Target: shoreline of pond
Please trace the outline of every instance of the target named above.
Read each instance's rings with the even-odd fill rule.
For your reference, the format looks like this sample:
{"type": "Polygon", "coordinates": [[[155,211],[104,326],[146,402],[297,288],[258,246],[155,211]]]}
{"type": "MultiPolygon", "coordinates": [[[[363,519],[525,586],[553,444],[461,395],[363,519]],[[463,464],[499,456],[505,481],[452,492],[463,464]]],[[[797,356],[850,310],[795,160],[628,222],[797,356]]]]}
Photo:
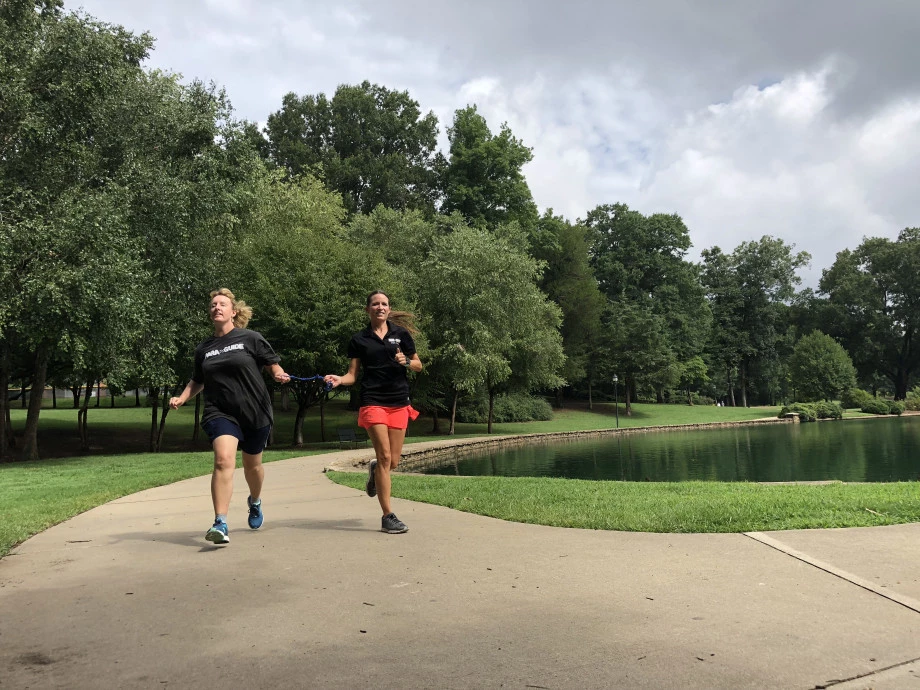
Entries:
{"type": "MultiPolygon", "coordinates": [[[[590,430],[518,434],[412,443],[404,447],[397,472],[401,474],[419,473],[431,467],[444,464],[447,455],[452,460],[492,450],[565,442],[632,434],[764,426],[780,424],[801,424],[797,416],[782,417],[770,417],[752,420],[666,425],[590,430]]],[[[364,448],[350,453],[325,466],[323,471],[357,472],[366,470],[368,464],[375,456],[372,448],[364,448]]],[[[817,420],[821,422],[856,421],[878,419],[892,419],[892,415],[880,416],[853,417],[836,420],[817,420]]],[[[902,416],[918,416],[920,412],[905,411],[902,416]]]]}

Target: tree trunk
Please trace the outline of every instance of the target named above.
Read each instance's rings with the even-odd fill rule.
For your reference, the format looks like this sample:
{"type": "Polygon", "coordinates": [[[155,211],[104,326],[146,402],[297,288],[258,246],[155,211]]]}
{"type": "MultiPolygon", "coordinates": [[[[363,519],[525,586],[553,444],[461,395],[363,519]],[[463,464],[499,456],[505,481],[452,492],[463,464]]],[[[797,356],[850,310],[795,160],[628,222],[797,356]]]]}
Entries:
{"type": "Polygon", "coordinates": [[[0,342],[0,393],[2,393],[2,399],[0,399],[0,462],[7,457],[11,448],[12,430],[9,421],[10,417],[9,410],[9,347],[5,340],[0,342]]]}
{"type": "Polygon", "coordinates": [[[151,424],[149,436],[149,452],[157,452],[156,444],[159,400],[160,388],[156,386],[148,388],[148,395],[151,401],[151,424]]]}
{"type": "Polygon", "coordinates": [[[436,406],[432,406],[432,419],[433,425],[431,431],[432,434],[441,434],[440,425],[440,420],[436,406]]]}
{"type": "Polygon", "coordinates": [[[555,407],[558,409],[562,409],[564,406],[564,396],[563,394],[564,388],[560,386],[559,388],[555,389],[554,393],[555,401],[555,407]]]}
{"type": "Polygon", "coordinates": [[[731,407],[735,407],[734,388],[731,373],[731,369],[730,367],[726,369],[727,381],[727,393],[728,401],[731,407]]]}
{"type": "Polygon", "coordinates": [[[321,442],[326,442],[325,433],[325,405],[327,400],[327,396],[323,396],[320,401],[319,405],[320,413],[320,430],[321,442]]]}
{"type": "Polygon", "coordinates": [[[448,431],[448,435],[455,435],[455,423],[456,413],[459,395],[459,390],[455,390],[451,410],[451,415],[449,427],[448,431]]]}
{"type": "Polygon", "coordinates": [[[139,407],[141,406],[139,392],[139,388],[135,388],[135,401],[136,399],[135,407],[139,407]]]}
{"type": "Polygon", "coordinates": [[[289,409],[290,394],[288,386],[281,389],[280,402],[281,410],[287,412],[289,409]]]}
{"type": "Polygon", "coordinates": [[[631,398],[632,378],[627,377],[624,383],[625,407],[625,415],[630,418],[632,414],[631,398]]]}
{"type": "Polygon", "coordinates": [[[491,434],[493,429],[494,400],[495,396],[494,391],[490,390],[489,393],[489,405],[487,423],[487,433],[491,434]]]}
{"type": "Polygon", "coordinates": [[[746,387],[747,381],[747,374],[746,363],[742,363],[739,372],[739,379],[741,398],[741,407],[748,408],[746,387]]]}
{"type": "Polygon", "coordinates": [[[663,404],[664,402],[664,394],[663,389],[659,387],[660,388],[656,388],[656,403],[659,404],[663,404]]]}
{"type": "Polygon", "coordinates": [[[169,398],[169,389],[164,385],[162,392],[161,414],[156,439],[156,448],[155,452],[160,452],[162,445],[162,437],[164,432],[166,419],[170,408],[168,404],[169,398]]]}
{"type": "Polygon", "coordinates": [[[76,385],[78,386],[70,386],[70,390],[72,394],[73,404],[74,409],[79,409],[82,396],[82,386],[76,385]]]}
{"type": "Polygon", "coordinates": [[[99,408],[101,397],[101,379],[96,382],[96,398],[95,407],[99,408]]]}
{"type": "Polygon", "coordinates": [[[593,411],[593,393],[592,380],[589,375],[587,382],[588,382],[588,405],[587,407],[589,411],[593,411]]]}
{"type": "Polygon", "coordinates": [[[79,409],[77,417],[78,433],[80,440],[81,451],[86,452],[89,450],[87,417],[88,413],[89,402],[93,389],[93,380],[88,380],[86,387],[86,394],[83,398],[82,403],[79,409]]]}
{"type": "Polygon", "coordinates": [[[688,405],[691,406],[693,405],[692,400],[691,390],[689,386],[688,386],[686,391],[687,393],[687,397],[688,405]]]}
{"type": "Polygon", "coordinates": [[[896,373],[895,390],[894,400],[902,400],[906,399],[908,390],[909,376],[910,372],[903,366],[899,366],[896,373]]]}
{"type": "Polygon", "coordinates": [[[298,409],[295,418],[294,441],[294,445],[300,448],[303,444],[303,430],[302,426],[308,407],[307,405],[298,403],[298,409]]]}
{"type": "Polygon", "coordinates": [[[52,405],[53,409],[57,409],[56,388],[56,387],[53,383],[52,386],[52,405]]]}
{"type": "Polygon", "coordinates": [[[115,408],[116,405],[115,396],[113,393],[111,388],[107,388],[110,400],[110,408],[115,408]]]}
{"type": "Polygon", "coordinates": [[[200,394],[195,397],[194,424],[192,438],[193,442],[197,441],[199,437],[200,427],[201,405],[201,401],[202,395],[200,394]]]}
{"type": "MultiPolygon", "coordinates": [[[[23,443],[22,460],[27,461],[39,460],[37,433],[42,400],[41,396],[30,395],[25,430],[23,436],[23,443]]],[[[51,353],[51,347],[47,344],[41,344],[36,351],[32,385],[34,389],[43,390],[47,373],[47,368],[51,353]]]]}

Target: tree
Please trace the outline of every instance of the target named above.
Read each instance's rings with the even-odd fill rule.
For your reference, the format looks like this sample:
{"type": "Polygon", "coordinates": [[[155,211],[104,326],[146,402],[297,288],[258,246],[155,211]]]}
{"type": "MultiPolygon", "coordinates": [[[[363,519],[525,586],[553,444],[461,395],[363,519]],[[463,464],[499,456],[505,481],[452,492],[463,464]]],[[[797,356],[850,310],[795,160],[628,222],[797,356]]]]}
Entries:
{"type": "Polygon", "coordinates": [[[342,193],[348,213],[369,213],[379,205],[397,209],[419,209],[432,213],[437,192],[435,169],[437,137],[437,120],[432,111],[423,116],[417,102],[405,91],[396,91],[365,81],[358,85],[340,85],[330,101],[324,94],[300,96],[289,92],[283,99],[281,109],[269,116],[266,128],[270,158],[294,176],[307,172],[321,176],[329,189],[342,193]]]}
{"type": "MultiPolygon", "coordinates": [[[[79,342],[98,314],[123,312],[135,290],[134,275],[143,274],[138,250],[127,238],[123,208],[127,194],[123,187],[110,183],[114,159],[120,152],[109,147],[113,113],[118,114],[123,84],[136,78],[151,43],[149,36],[134,37],[123,30],[74,15],[61,15],[58,3],[13,2],[5,3],[0,25],[0,47],[4,103],[10,103],[0,126],[3,153],[0,157],[0,204],[5,210],[0,219],[0,282],[4,294],[12,296],[0,315],[0,338],[8,348],[14,343],[33,352],[32,390],[43,391],[52,350],[67,334],[79,342]]],[[[37,430],[42,395],[31,396],[24,437],[23,459],[38,459],[37,430]]]]}
{"type": "Polygon", "coordinates": [[[430,319],[430,367],[435,375],[443,376],[451,390],[451,424],[449,433],[453,433],[457,400],[462,393],[472,393],[483,385],[488,390],[491,403],[498,388],[516,375],[518,387],[529,389],[535,386],[555,387],[563,382],[556,375],[564,361],[558,329],[560,313],[536,287],[542,266],[506,239],[479,229],[460,226],[455,231],[436,238],[428,257],[419,267],[414,286],[418,295],[419,306],[430,319]],[[512,370],[512,361],[530,360],[527,369],[512,370]]]}
{"type": "MultiPolygon", "coordinates": [[[[206,293],[234,270],[225,257],[246,213],[248,179],[263,166],[232,120],[225,95],[199,83],[181,86],[176,76],[144,71],[140,66],[153,40],[78,14],[40,13],[33,10],[17,15],[18,26],[11,25],[7,11],[0,32],[1,63],[10,80],[3,79],[10,105],[0,124],[4,148],[0,166],[0,286],[11,298],[0,309],[0,338],[6,351],[15,348],[34,353],[31,375],[33,389],[42,390],[54,348],[66,347],[76,373],[93,380],[118,373],[146,381],[155,400],[160,386],[177,384],[177,362],[186,360],[184,349],[197,334],[206,293]]],[[[26,424],[23,458],[37,459],[37,428],[42,396],[33,396],[26,424]]],[[[152,411],[151,446],[157,445],[156,405],[152,411]]]]}
{"type": "MultiPolygon", "coordinates": [[[[731,255],[726,255],[717,247],[702,251],[704,263],[702,278],[712,305],[714,320],[712,351],[725,368],[728,381],[728,393],[731,404],[735,404],[733,374],[737,372],[737,385],[740,390],[742,406],[748,406],[748,389],[752,372],[758,370],[768,372],[779,359],[778,344],[786,330],[781,318],[784,313],[781,307],[794,297],[794,287],[801,281],[795,272],[811,259],[807,252],[793,253],[793,247],[776,238],[765,236],[755,242],[745,242],[738,246],[731,255]]],[[[768,384],[770,376],[763,376],[760,381],[768,384]]]]}
{"type": "MultiPolygon", "coordinates": [[[[287,372],[303,377],[345,370],[347,345],[352,334],[367,323],[363,308],[367,294],[374,289],[390,290],[397,284],[390,268],[372,249],[353,245],[344,238],[341,224],[345,215],[340,198],[323,188],[320,182],[308,175],[288,185],[273,175],[261,181],[255,189],[262,205],[254,215],[240,258],[240,291],[254,307],[253,326],[261,331],[276,349],[287,372]]],[[[309,407],[321,401],[310,386],[293,387],[298,406],[293,433],[294,445],[303,444],[302,422],[309,407]]],[[[403,292],[392,290],[397,301],[403,292]]]]}
{"type": "MultiPolygon", "coordinates": [[[[598,206],[588,214],[584,222],[591,232],[591,262],[600,288],[611,304],[606,321],[608,338],[616,338],[629,351],[629,356],[620,358],[618,349],[611,350],[605,361],[613,368],[605,372],[607,378],[618,369],[626,373],[627,366],[633,377],[641,374],[655,390],[657,399],[662,402],[665,390],[678,385],[682,367],[703,352],[709,332],[711,315],[700,281],[699,268],[684,258],[691,244],[687,227],[677,214],[654,214],[647,217],[623,204],[598,206]],[[650,344],[647,360],[642,362],[642,352],[635,344],[647,342],[646,326],[662,337],[662,345],[650,344]]],[[[626,378],[626,393],[635,396],[637,380],[626,378]]]]}
{"type": "MultiPolygon", "coordinates": [[[[539,220],[533,237],[531,254],[546,265],[539,286],[562,310],[561,332],[565,357],[565,366],[561,374],[570,386],[579,383],[588,377],[588,368],[599,342],[602,327],[601,320],[605,304],[604,296],[600,291],[589,261],[588,229],[583,225],[570,223],[548,209],[539,220]]],[[[562,387],[558,387],[557,405],[561,406],[562,387]]]]}
{"type": "Polygon", "coordinates": [[[918,342],[920,323],[920,289],[914,279],[920,269],[920,228],[908,228],[900,232],[896,241],[880,238],[866,238],[855,251],[847,250],[838,253],[834,264],[823,272],[819,290],[828,296],[828,329],[830,334],[839,339],[853,359],[863,381],[871,381],[880,373],[892,382],[896,399],[904,399],[912,384],[920,361],[918,342]]]}
{"type": "Polygon", "coordinates": [[[856,373],[850,357],[839,343],[829,336],[819,331],[815,331],[803,337],[796,344],[789,365],[795,388],[802,394],[798,397],[804,402],[823,399],[828,400],[836,398],[844,391],[856,386],[856,373]]]}
{"type": "Polygon", "coordinates": [[[499,134],[493,135],[484,118],[474,105],[456,111],[452,126],[448,129],[449,159],[441,164],[440,181],[444,196],[442,210],[445,214],[460,213],[471,225],[491,229],[515,220],[528,235],[533,229],[537,220],[537,209],[522,171],[523,166],[532,160],[532,151],[515,137],[506,123],[501,126],[499,134]]]}

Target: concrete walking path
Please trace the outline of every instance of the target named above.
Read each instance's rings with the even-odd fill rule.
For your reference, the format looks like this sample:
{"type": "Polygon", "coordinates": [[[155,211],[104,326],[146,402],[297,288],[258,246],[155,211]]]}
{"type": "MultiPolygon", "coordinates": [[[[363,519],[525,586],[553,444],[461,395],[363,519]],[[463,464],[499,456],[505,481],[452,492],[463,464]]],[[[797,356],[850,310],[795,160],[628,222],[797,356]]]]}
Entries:
{"type": "Polygon", "coordinates": [[[411,529],[406,535],[383,535],[376,500],[328,481],[321,470],[337,458],[368,457],[367,449],[277,462],[266,465],[265,526],[256,532],[246,528],[246,485],[239,470],[230,514],[231,544],[217,548],[202,539],[212,519],[207,476],[116,499],[34,537],[0,561],[0,688],[554,688],[920,688],[920,524],[875,528],[714,535],[605,532],[517,524],[396,499],[393,510],[411,529]]]}

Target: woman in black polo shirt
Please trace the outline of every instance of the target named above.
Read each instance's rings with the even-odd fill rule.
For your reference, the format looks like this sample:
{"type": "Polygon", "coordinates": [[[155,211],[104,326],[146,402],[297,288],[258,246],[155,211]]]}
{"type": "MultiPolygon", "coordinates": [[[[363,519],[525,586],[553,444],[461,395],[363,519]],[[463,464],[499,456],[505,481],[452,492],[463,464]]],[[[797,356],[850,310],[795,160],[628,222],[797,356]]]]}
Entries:
{"type": "Polygon", "coordinates": [[[393,534],[406,532],[409,528],[395,516],[390,507],[391,485],[390,472],[398,465],[409,420],[418,418],[418,412],[410,406],[407,368],[419,373],[423,366],[417,354],[412,334],[417,332],[411,322],[411,315],[400,312],[391,312],[387,295],[379,290],[368,295],[366,306],[370,321],[368,327],[353,336],[348,347],[349,371],[344,376],[326,375],[325,380],[334,387],[352,385],[356,382],[359,367],[363,367],[358,424],[367,430],[375,449],[376,459],[370,463],[366,490],[369,496],[377,496],[383,513],[382,531],[393,534]]]}
{"type": "Polygon", "coordinates": [[[193,375],[182,393],[170,400],[170,408],[176,409],[203,390],[205,403],[201,425],[211,440],[214,456],[211,491],[215,514],[214,524],[205,535],[206,540],[218,544],[229,543],[227,516],[232,494],[237,448],[241,448],[245,477],[251,493],[247,500],[249,512],[248,523],[251,529],[259,529],[263,521],[260,493],[264,479],[262,453],[267,442],[273,421],[271,398],[261,373],[264,367],[278,383],[286,383],[290,378],[279,365],[280,358],[261,334],[245,328],[252,314],[252,309],[237,299],[229,289],[222,288],[211,293],[209,314],[214,327],[214,335],[200,343],[195,351],[193,375]]]}

